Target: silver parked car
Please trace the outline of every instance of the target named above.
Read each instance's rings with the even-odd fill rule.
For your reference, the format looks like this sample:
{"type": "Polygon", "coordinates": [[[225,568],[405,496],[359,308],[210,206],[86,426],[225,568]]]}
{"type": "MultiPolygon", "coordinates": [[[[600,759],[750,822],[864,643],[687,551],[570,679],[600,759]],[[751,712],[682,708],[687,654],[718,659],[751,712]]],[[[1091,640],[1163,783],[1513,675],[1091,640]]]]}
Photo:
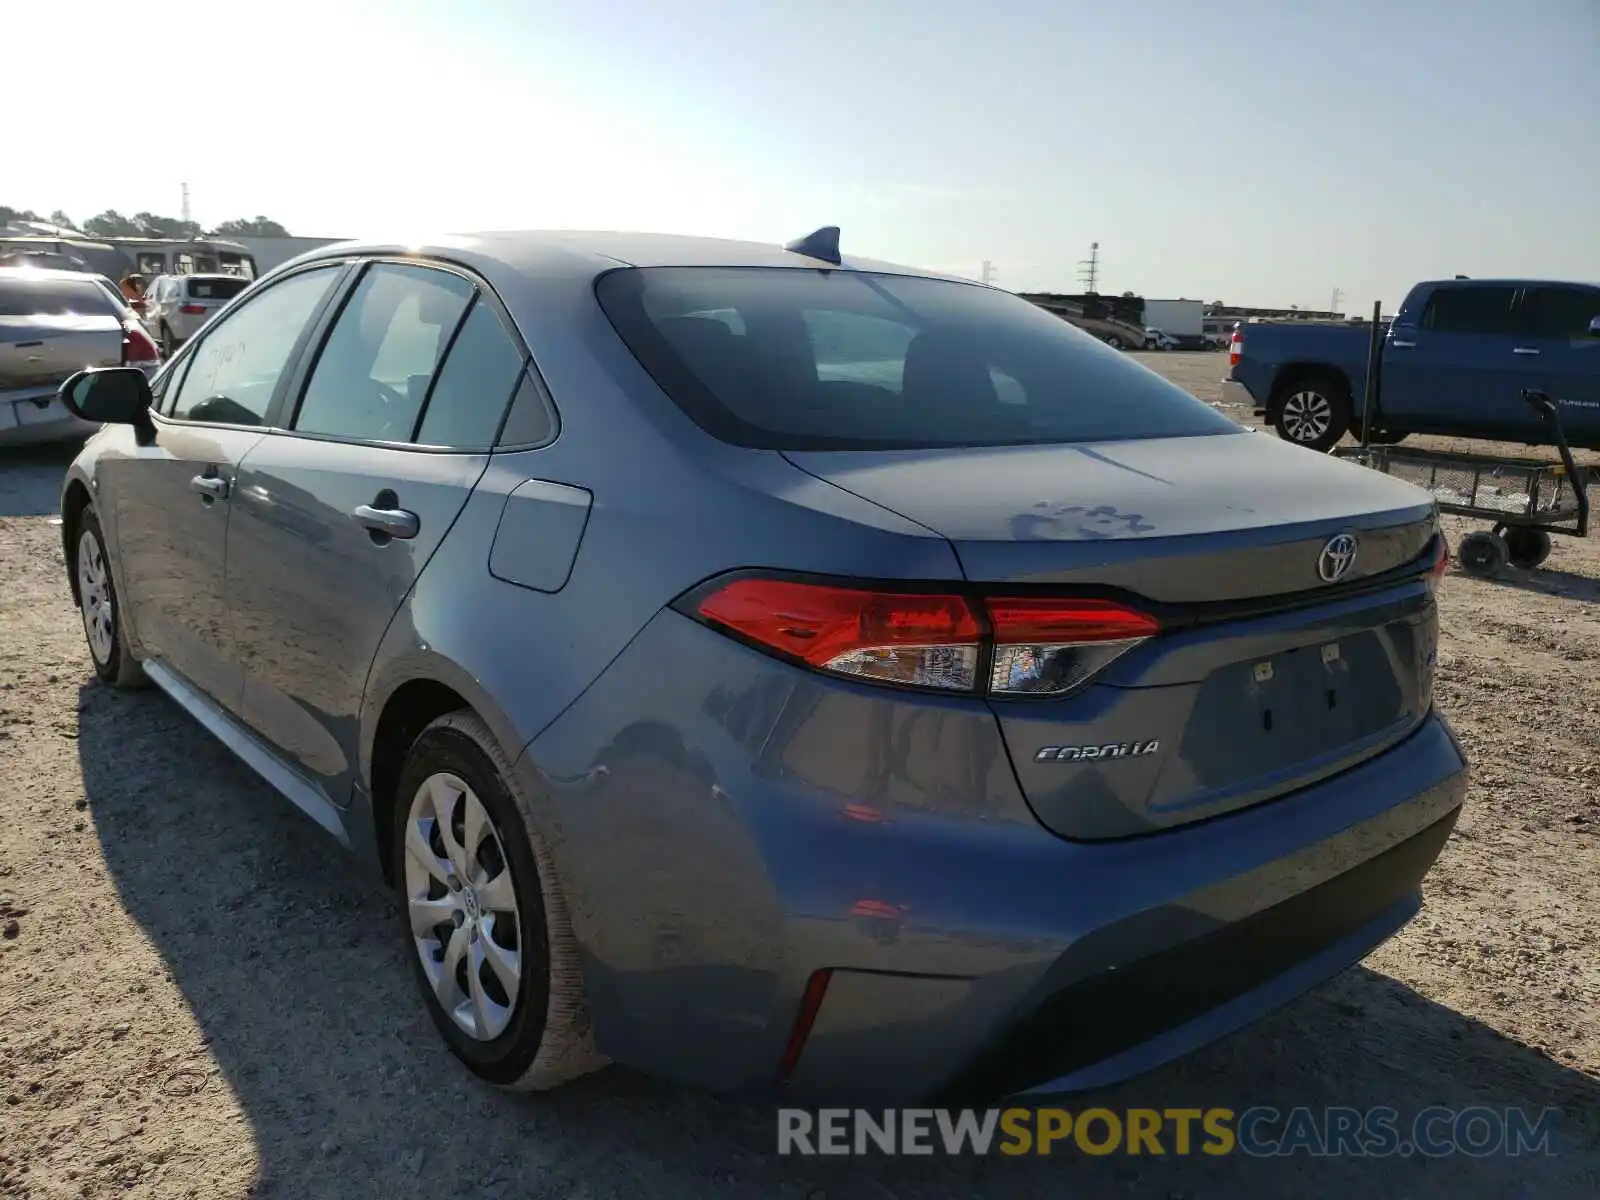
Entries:
{"type": "Polygon", "coordinates": [[[395,889],[398,934],[433,1022],[461,1061],[494,1085],[547,1088],[610,1060],[715,1088],[779,1085],[793,1095],[891,1099],[1092,1088],[1146,1069],[1232,1030],[1361,958],[1419,911],[1419,886],[1459,816],[1467,766],[1432,697],[1443,540],[1430,496],[1382,474],[1257,436],[1056,316],[997,288],[839,256],[835,229],[781,247],[645,235],[490,234],[419,247],[347,243],[316,250],[276,270],[198,334],[154,380],[116,368],[81,374],[62,390],[80,415],[108,423],[71,466],[61,495],[65,560],[97,672],[114,687],[149,679],[395,889]]]}
{"type": "Polygon", "coordinates": [[[187,275],[159,275],[152,281],[145,294],[145,323],[158,337],[164,352],[170,356],[184,342],[194,335],[206,322],[249,285],[251,280],[238,275],[220,274],[191,274],[187,275]]]}
{"type": "Polygon", "coordinates": [[[74,416],[56,395],[61,382],[86,366],[133,366],[151,374],[159,363],[159,350],[130,308],[106,277],[80,272],[24,267],[0,269],[0,446],[28,444],[85,436],[97,427],[74,416]]]}

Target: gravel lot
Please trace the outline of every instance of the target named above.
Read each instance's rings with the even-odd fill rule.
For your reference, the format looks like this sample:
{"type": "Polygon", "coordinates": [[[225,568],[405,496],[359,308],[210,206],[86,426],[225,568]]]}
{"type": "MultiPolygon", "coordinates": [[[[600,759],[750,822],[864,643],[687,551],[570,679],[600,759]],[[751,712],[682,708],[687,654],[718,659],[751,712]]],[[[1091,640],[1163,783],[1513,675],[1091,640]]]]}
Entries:
{"type": "MultiPolygon", "coordinates": [[[[1600,1195],[1600,756],[1600,548],[1561,538],[1546,568],[1488,584],[1452,572],[1445,585],[1438,694],[1476,763],[1468,809],[1431,879],[1424,915],[1363,965],[1224,1044],[1101,1098],[1112,1106],[1389,1105],[1408,1115],[1430,1104],[1563,1109],[1555,1156],[1517,1159],[1226,1159],[842,1160],[778,1160],[771,1103],[711,1097],[614,1070],[548,1097],[507,1097],[479,1086],[445,1053],[415,998],[386,897],[347,877],[341,853],[157,693],[114,694],[95,682],[66,588],[52,511],[68,450],[0,453],[0,1183],[0,1196],[315,1197],[747,1196],[854,1198],[1096,1195],[1340,1197],[1377,1186],[1394,1198],[1600,1195]]],[[[1147,361],[1203,398],[1214,399],[1222,355],[1154,354],[1147,361]]]]}

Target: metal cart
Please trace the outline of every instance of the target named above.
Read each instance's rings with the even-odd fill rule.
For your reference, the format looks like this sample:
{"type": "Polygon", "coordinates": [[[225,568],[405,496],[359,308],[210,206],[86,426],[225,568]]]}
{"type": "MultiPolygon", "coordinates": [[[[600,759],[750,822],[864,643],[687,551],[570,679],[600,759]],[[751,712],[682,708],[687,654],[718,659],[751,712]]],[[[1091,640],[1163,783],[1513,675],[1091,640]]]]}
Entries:
{"type": "Polygon", "coordinates": [[[1455,550],[1461,569],[1478,577],[1493,577],[1509,564],[1526,570],[1539,566],[1550,555],[1552,534],[1587,537],[1590,506],[1588,488],[1600,478],[1600,467],[1576,465],[1562,426],[1558,405],[1546,392],[1523,388],[1521,395],[1549,426],[1560,460],[1443,451],[1374,443],[1370,439],[1380,404],[1381,333],[1375,307],[1359,446],[1335,448],[1331,453],[1424,487],[1434,495],[1441,512],[1493,521],[1492,530],[1467,533],[1455,550]]]}

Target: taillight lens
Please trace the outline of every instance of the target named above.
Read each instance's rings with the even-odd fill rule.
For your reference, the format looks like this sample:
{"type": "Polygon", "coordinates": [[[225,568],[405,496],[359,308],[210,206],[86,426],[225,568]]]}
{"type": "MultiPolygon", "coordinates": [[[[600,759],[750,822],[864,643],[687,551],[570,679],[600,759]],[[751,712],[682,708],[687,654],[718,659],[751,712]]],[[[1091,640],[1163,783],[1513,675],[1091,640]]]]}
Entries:
{"type": "Polygon", "coordinates": [[[975,689],[981,636],[977,619],[964,597],[949,595],[897,594],[778,580],[742,579],[730,583],[703,599],[698,606],[699,615],[764,647],[801,660],[820,670],[887,683],[955,691],[975,689]]]}
{"type": "Polygon", "coordinates": [[[1242,331],[1235,330],[1231,336],[1229,346],[1229,358],[1230,368],[1238,365],[1241,359],[1244,340],[1242,331]]]}
{"type": "Polygon", "coordinates": [[[1096,600],[991,599],[986,602],[996,644],[988,691],[997,695],[1060,694],[1074,689],[1160,630],[1157,621],[1148,615],[1110,601],[1096,600]]]}
{"type": "Polygon", "coordinates": [[[1434,556],[1428,567],[1425,580],[1429,589],[1436,592],[1447,571],[1449,563],[1449,548],[1447,540],[1443,533],[1439,532],[1435,536],[1434,556]]]}
{"type": "Polygon", "coordinates": [[[996,696],[1059,695],[1079,687],[1125,653],[1159,631],[1155,618],[1108,600],[991,598],[982,601],[982,616],[965,595],[886,591],[849,586],[748,577],[731,581],[705,594],[691,609],[696,616],[759,647],[826,672],[872,682],[946,692],[985,693],[996,696]]]}
{"type": "Polygon", "coordinates": [[[206,312],[205,306],[197,304],[185,304],[180,307],[180,312],[186,315],[200,315],[206,312]]]}
{"type": "Polygon", "coordinates": [[[159,347],[138,322],[129,321],[125,326],[125,333],[123,341],[123,365],[137,365],[158,362],[160,358],[159,347]]]}

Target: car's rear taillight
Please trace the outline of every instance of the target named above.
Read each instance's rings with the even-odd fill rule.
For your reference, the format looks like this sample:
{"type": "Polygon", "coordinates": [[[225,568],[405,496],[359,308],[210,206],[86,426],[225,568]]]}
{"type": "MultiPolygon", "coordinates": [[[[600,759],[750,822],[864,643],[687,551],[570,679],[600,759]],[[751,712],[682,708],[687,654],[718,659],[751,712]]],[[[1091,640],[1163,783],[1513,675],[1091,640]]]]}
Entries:
{"type": "Polygon", "coordinates": [[[1244,339],[1242,331],[1235,329],[1232,334],[1229,344],[1229,361],[1230,367],[1236,367],[1241,361],[1244,339]]]}
{"type": "Polygon", "coordinates": [[[826,671],[886,683],[953,691],[972,691],[976,686],[981,633],[977,617],[965,598],[955,595],[884,593],[867,590],[761,578],[742,578],[729,583],[700,600],[697,615],[758,645],[826,671]]]}
{"type": "Polygon", "coordinates": [[[1089,599],[1015,599],[989,598],[986,603],[993,633],[994,654],[988,691],[995,695],[1052,695],[1070,691],[1102,671],[1116,659],[1159,631],[1158,623],[1148,615],[1110,601],[1089,599]]]}
{"type": "Polygon", "coordinates": [[[1002,697],[1060,695],[1079,687],[1125,653],[1160,630],[1155,618],[1112,601],[1097,599],[989,597],[974,599],[961,594],[873,588],[746,576],[710,588],[679,608],[700,620],[768,652],[824,672],[880,684],[1002,697]]]}
{"type": "Polygon", "coordinates": [[[185,304],[180,307],[179,311],[183,314],[188,315],[202,315],[207,311],[204,305],[197,304],[185,304]]]}
{"type": "Polygon", "coordinates": [[[1429,589],[1436,592],[1447,571],[1449,563],[1449,546],[1443,531],[1435,534],[1435,548],[1424,579],[1429,589]]]}
{"type": "Polygon", "coordinates": [[[137,366],[160,361],[160,351],[158,346],[141,325],[134,321],[129,321],[124,326],[125,330],[122,348],[122,363],[126,366],[137,366]]]}

